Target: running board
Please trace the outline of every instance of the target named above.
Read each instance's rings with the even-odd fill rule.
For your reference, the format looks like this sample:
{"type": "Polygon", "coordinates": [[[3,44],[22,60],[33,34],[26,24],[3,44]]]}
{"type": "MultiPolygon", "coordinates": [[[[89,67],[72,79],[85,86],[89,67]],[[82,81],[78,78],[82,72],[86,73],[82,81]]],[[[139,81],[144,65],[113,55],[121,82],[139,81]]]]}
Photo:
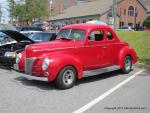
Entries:
{"type": "Polygon", "coordinates": [[[119,66],[115,65],[114,66],[110,66],[105,68],[102,68],[94,70],[83,71],[83,77],[87,77],[96,75],[104,73],[113,71],[118,70],[119,70],[119,66]]]}

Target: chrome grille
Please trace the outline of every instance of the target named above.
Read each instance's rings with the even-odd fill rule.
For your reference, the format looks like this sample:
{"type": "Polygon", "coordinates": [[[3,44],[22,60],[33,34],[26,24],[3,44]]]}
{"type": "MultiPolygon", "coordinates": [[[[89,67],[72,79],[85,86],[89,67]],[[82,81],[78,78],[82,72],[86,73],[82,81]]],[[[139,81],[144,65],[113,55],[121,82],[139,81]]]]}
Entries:
{"type": "Polygon", "coordinates": [[[32,67],[33,63],[36,58],[26,58],[25,65],[25,73],[31,75],[32,71],[31,73],[32,70],[32,67]]]}

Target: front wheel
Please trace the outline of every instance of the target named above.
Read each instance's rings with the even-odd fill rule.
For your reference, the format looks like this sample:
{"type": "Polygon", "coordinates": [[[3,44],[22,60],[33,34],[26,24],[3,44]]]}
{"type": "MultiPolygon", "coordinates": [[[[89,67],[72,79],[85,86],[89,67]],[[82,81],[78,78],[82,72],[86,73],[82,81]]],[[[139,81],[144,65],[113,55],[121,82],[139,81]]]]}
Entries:
{"type": "Polygon", "coordinates": [[[58,87],[58,88],[63,89],[68,89],[74,86],[76,79],[77,74],[75,69],[71,66],[67,66],[63,68],[59,73],[55,81],[55,82],[58,87]]]}
{"type": "Polygon", "coordinates": [[[130,56],[126,56],[124,60],[124,64],[122,70],[121,69],[122,73],[126,74],[130,72],[132,68],[132,58],[130,56]]]}

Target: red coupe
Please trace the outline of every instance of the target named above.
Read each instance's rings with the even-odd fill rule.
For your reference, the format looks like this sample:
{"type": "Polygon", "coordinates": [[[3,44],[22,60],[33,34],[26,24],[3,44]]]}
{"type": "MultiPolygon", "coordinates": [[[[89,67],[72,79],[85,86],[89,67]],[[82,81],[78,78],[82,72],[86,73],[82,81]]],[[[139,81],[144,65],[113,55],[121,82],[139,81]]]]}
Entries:
{"type": "Polygon", "coordinates": [[[125,42],[120,41],[113,29],[108,26],[104,25],[90,24],[73,24],[75,25],[70,25],[63,27],[60,31],[57,36],[57,40],[51,42],[35,44],[28,45],[25,50],[25,51],[17,55],[16,62],[14,66],[16,70],[23,71],[25,72],[24,77],[30,80],[49,81],[54,81],[59,88],[63,89],[67,89],[73,87],[77,79],[79,79],[90,76],[97,75],[102,73],[116,70],[120,70],[124,73],[130,73],[132,66],[132,64],[136,63],[137,59],[136,52],[125,42]]]}

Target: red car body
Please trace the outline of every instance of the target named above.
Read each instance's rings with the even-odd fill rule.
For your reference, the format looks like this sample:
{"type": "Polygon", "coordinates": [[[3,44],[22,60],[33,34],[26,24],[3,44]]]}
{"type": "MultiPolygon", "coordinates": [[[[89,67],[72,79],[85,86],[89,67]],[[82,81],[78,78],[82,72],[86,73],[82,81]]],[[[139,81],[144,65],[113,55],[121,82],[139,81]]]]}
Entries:
{"type": "MultiPolygon", "coordinates": [[[[83,40],[82,40],[58,39],[56,40],[51,42],[43,43],[28,45],[25,50],[25,51],[21,53],[21,57],[19,61],[15,66],[20,71],[25,71],[26,75],[24,75],[25,78],[33,80],[48,81],[52,81],[56,80],[61,71],[66,67],[69,66],[73,67],[76,73],[76,77],[77,79],[81,79],[81,78],[98,74],[119,69],[124,69],[125,65],[125,60],[128,55],[132,61],[131,65],[132,67],[132,63],[136,63],[137,59],[136,52],[125,42],[120,41],[120,40],[116,34],[113,29],[112,29],[108,26],[104,25],[88,24],[76,24],[72,25],[69,25],[62,28],[60,32],[67,29],[76,30],[83,30],[76,33],[80,32],[84,32],[84,36],[83,40]],[[48,59],[48,64],[47,68],[43,70],[42,67],[43,63],[46,58],[48,59]],[[104,39],[100,40],[96,40],[96,33],[102,34],[104,39]],[[95,40],[93,40],[89,39],[93,36],[94,37],[95,35],[95,40]]],[[[78,33],[74,35],[78,36],[78,33]]]]}

